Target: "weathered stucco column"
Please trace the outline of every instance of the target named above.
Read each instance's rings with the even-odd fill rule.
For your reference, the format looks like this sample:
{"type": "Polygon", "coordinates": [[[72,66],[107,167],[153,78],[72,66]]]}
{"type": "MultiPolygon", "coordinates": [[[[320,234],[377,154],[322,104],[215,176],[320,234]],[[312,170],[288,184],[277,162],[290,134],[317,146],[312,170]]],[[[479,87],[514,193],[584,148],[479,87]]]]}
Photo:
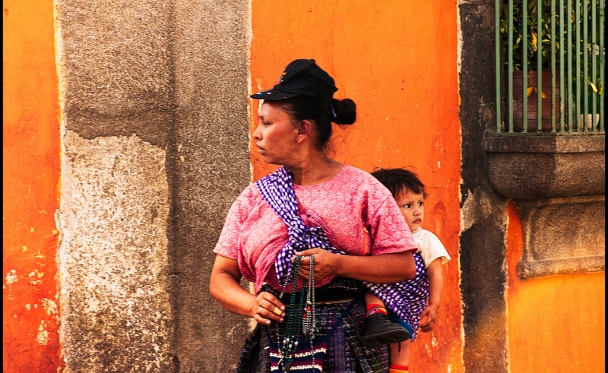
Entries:
{"type": "Polygon", "coordinates": [[[247,104],[249,12],[247,3],[147,1],[143,2],[60,0],[56,3],[57,47],[61,95],[62,148],[61,205],[57,217],[61,240],[58,256],[61,294],[61,341],[67,372],[218,372],[232,369],[248,327],[245,319],[224,313],[208,294],[208,280],[214,257],[212,251],[231,202],[250,181],[247,104]]]}
{"type": "Polygon", "coordinates": [[[495,106],[494,85],[487,82],[494,82],[494,2],[490,0],[459,1],[460,25],[461,29],[460,116],[462,135],[461,233],[460,237],[461,291],[463,301],[464,365],[467,373],[508,373],[507,344],[507,321],[505,294],[506,278],[505,265],[506,241],[506,207],[507,199],[501,196],[492,188],[488,173],[488,160],[483,148],[483,137],[487,124],[495,121],[495,106]]]}
{"type": "Polygon", "coordinates": [[[228,1],[180,1],[175,3],[175,39],[174,43],[176,108],[175,139],[170,148],[170,156],[173,161],[171,184],[174,198],[173,210],[175,281],[174,295],[176,303],[177,340],[176,344],[180,362],[180,373],[217,372],[233,372],[249,327],[248,319],[237,317],[223,309],[209,294],[208,288],[211,269],[215,257],[212,251],[215,246],[230,206],[243,189],[250,183],[248,98],[250,14],[248,0],[228,1]]]}

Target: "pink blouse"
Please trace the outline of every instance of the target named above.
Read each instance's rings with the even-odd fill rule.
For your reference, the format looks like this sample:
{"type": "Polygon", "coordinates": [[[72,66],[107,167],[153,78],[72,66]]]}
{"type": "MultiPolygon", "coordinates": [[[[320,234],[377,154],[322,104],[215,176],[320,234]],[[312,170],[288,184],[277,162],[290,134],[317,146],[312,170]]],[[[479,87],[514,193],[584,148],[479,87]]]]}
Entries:
{"type": "MultiPolygon", "coordinates": [[[[351,255],[374,255],[403,252],[417,249],[411,233],[391,194],[384,186],[368,173],[348,165],[344,165],[337,175],[327,182],[308,186],[294,185],[294,190],[299,206],[299,215],[307,226],[322,225],[333,246],[351,255]]],[[[255,184],[250,184],[240,195],[232,205],[214,252],[219,255],[236,260],[242,275],[249,281],[254,283],[257,293],[265,283],[279,290],[274,269],[274,262],[280,249],[288,242],[288,232],[285,224],[265,200],[255,184]]],[[[330,282],[331,277],[317,282],[318,287],[330,282]]]]}

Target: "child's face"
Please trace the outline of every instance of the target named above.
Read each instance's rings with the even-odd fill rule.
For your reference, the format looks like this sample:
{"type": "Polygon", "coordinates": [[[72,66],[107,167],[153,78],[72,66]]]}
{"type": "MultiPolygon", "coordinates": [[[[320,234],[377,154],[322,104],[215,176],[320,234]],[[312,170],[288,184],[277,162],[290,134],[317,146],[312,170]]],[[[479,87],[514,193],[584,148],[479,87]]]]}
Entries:
{"type": "Polygon", "coordinates": [[[403,190],[395,199],[406,222],[412,232],[413,232],[420,228],[424,219],[424,198],[423,194],[416,194],[408,190],[403,190]]]}

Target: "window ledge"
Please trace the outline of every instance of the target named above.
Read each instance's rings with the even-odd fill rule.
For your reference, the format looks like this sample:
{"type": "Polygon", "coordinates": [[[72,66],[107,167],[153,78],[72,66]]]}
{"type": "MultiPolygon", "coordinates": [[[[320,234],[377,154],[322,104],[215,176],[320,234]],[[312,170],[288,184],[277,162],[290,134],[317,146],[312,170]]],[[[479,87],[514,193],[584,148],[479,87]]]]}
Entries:
{"type": "Polygon", "coordinates": [[[497,135],[487,132],[483,144],[488,159],[490,182],[497,192],[507,198],[529,200],[583,196],[597,196],[605,194],[605,134],[586,134],[573,136],[521,134],[497,135]]]}
{"type": "Polygon", "coordinates": [[[522,279],[566,274],[605,271],[605,136],[596,134],[572,136],[521,134],[497,135],[486,133],[483,146],[488,158],[489,175],[492,186],[502,196],[512,199],[522,220],[524,245],[522,258],[518,265],[518,276],[522,279]]]}

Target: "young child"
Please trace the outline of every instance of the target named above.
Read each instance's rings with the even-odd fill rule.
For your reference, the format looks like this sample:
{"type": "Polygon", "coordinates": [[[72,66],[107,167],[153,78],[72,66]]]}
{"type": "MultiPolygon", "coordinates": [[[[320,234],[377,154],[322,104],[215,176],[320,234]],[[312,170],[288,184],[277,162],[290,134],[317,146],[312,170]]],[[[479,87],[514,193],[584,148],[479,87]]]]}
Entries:
{"type": "Polygon", "coordinates": [[[414,257],[417,262],[417,270],[424,272],[425,266],[427,281],[415,281],[423,275],[417,274],[416,279],[395,284],[403,300],[412,308],[411,317],[406,320],[399,319],[390,311],[380,299],[370,292],[366,293],[365,298],[367,305],[367,311],[365,323],[365,331],[361,341],[365,345],[373,347],[384,343],[389,344],[390,352],[390,368],[389,373],[407,373],[409,368],[410,350],[410,345],[416,338],[418,326],[425,332],[431,331],[435,324],[441,300],[443,288],[442,265],[451,259],[445,248],[437,236],[430,232],[421,228],[424,218],[424,201],[427,196],[424,185],[413,172],[401,168],[396,169],[382,169],[372,173],[378,180],[390,190],[398,205],[409,227],[418,246],[418,250],[414,257]]]}

